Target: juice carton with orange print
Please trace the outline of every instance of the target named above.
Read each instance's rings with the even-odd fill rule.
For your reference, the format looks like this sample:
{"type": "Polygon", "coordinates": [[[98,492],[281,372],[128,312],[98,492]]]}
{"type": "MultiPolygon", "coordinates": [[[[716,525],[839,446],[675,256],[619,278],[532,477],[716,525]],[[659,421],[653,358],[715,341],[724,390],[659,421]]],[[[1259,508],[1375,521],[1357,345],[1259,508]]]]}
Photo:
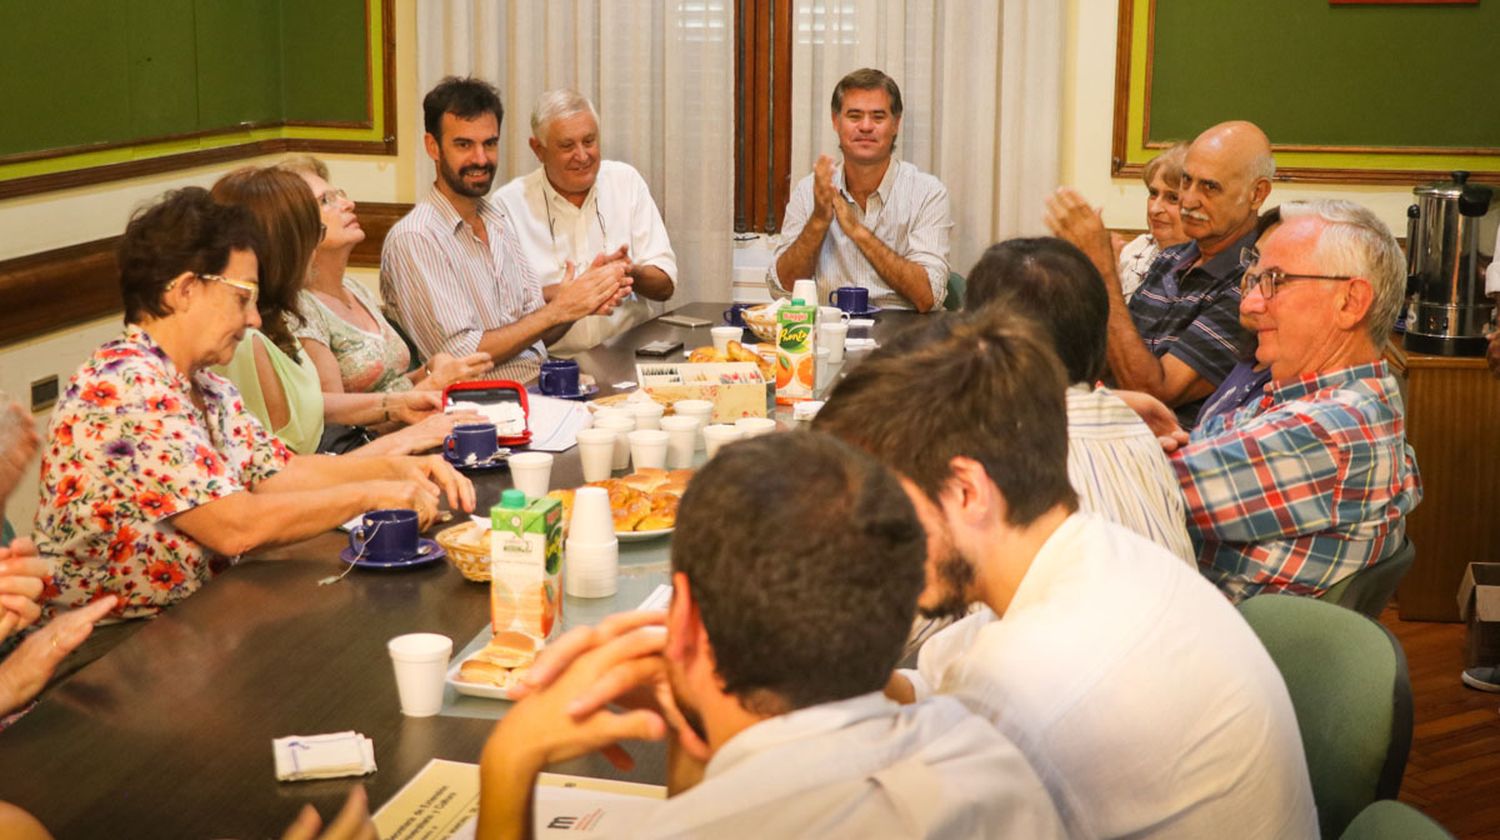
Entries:
{"type": "Polygon", "coordinates": [[[788,404],[813,398],[816,379],[816,324],[817,306],[795,298],[791,303],[783,306],[777,312],[778,329],[776,379],[776,400],[778,404],[788,404]]]}
{"type": "Polygon", "coordinates": [[[491,612],[493,632],[514,631],[544,641],[561,622],[562,507],[558,500],[545,497],[527,503],[525,495],[518,490],[508,489],[502,493],[501,502],[491,509],[491,612]]]}

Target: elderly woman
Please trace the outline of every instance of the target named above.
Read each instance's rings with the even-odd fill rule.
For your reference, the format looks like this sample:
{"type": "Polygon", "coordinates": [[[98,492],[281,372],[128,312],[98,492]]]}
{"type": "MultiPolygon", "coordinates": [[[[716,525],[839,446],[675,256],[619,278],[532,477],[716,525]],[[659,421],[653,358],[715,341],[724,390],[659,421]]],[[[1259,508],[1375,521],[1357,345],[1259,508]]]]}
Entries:
{"type": "Polygon", "coordinates": [[[424,458],[293,456],[246,409],[235,386],[209,369],[232,359],[246,332],[261,323],[257,310],[259,234],[245,209],[217,204],[203,189],[187,188],[170,194],[134,215],[119,244],[118,258],[126,324],[123,336],[103,344],[70,380],[53,414],[44,453],[35,540],[42,555],[55,561],[43,616],[114,594],[120,598],[112,618],[148,617],[191,594],[241,555],[262,547],[293,542],[321,533],[366,510],[411,507],[426,524],[435,517],[440,490],[454,507],[473,509],[473,487],[435,455],[424,458]]]}
{"type": "Polygon", "coordinates": [[[259,263],[258,328],[249,330],[238,349],[219,370],[242,392],[248,409],[296,453],[307,454],[317,451],[326,420],[354,426],[375,426],[384,431],[409,423],[413,426],[385,435],[352,454],[404,454],[437,446],[456,420],[473,419],[437,414],[441,397],[430,391],[364,393],[324,392],[314,362],[303,352],[292,331],[304,321],[297,305],[315,249],[325,232],[315,197],[302,178],[279,169],[246,167],[227,174],[214,185],[211,195],[221,204],[244,206],[255,221],[263,244],[259,263]]]}
{"type": "Polygon", "coordinates": [[[478,353],[459,359],[445,353],[435,354],[424,366],[412,371],[408,347],[383,316],[373,295],[363,285],[346,275],[351,250],[366,238],[355,214],[355,205],[342,190],[330,186],[328,169],[321,160],[310,156],[295,156],[281,163],[278,167],[301,177],[317,199],[326,233],[315,250],[309,277],[297,301],[303,323],[293,329],[304,351],[316,366],[324,393],[359,393],[421,389],[440,390],[452,384],[479,376],[493,365],[488,354],[478,353]]]}
{"type": "Polygon", "coordinates": [[[1164,249],[1186,242],[1188,238],[1181,225],[1179,201],[1179,187],[1188,144],[1177,143],[1148,162],[1143,169],[1142,177],[1148,189],[1147,213],[1148,231],[1128,243],[1117,242],[1119,275],[1124,299],[1129,301],[1135,290],[1139,288],[1152,264],[1164,249]]]}

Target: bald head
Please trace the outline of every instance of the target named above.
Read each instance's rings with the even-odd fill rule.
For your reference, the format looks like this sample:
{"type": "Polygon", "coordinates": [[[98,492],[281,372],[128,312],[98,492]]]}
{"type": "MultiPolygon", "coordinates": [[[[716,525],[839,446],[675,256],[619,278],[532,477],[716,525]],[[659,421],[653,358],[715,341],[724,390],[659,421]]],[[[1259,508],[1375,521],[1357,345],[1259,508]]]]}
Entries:
{"type": "Polygon", "coordinates": [[[1254,230],[1258,211],[1270,192],[1275,166],[1269,139],[1259,127],[1247,121],[1231,121],[1216,125],[1202,133],[1189,147],[1184,165],[1181,194],[1181,214],[1184,231],[1197,242],[1204,255],[1210,258],[1254,230]]]}

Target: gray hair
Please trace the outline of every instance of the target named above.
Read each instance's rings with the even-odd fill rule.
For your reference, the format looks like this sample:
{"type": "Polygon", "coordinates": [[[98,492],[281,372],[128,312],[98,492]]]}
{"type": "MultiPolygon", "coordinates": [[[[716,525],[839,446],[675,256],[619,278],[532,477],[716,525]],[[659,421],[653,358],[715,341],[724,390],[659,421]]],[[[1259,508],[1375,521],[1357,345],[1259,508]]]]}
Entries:
{"type": "Polygon", "coordinates": [[[1248,171],[1253,180],[1263,178],[1269,180],[1273,180],[1276,172],[1276,166],[1273,153],[1268,150],[1264,153],[1259,155],[1251,163],[1248,171]]]}
{"type": "Polygon", "coordinates": [[[589,99],[576,91],[564,88],[548,90],[539,96],[531,113],[530,122],[533,137],[540,142],[545,143],[545,128],[558,119],[568,117],[583,112],[589,113],[598,124],[598,113],[589,99]]]}
{"type": "Polygon", "coordinates": [[[1397,241],[1389,229],[1373,212],[1358,204],[1342,200],[1321,199],[1285,203],[1279,206],[1282,223],[1301,217],[1316,217],[1328,225],[1320,234],[1314,255],[1321,273],[1364,277],[1370,282],[1374,295],[1365,327],[1377,347],[1384,347],[1405,298],[1405,259],[1397,241]]]}

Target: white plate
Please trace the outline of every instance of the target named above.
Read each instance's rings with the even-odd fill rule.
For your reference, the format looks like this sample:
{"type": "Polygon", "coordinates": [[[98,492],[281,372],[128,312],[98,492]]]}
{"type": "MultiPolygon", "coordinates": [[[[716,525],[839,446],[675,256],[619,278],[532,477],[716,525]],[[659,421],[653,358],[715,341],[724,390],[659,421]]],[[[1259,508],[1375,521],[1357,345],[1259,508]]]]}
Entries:
{"type": "Polygon", "coordinates": [[[676,529],[670,526],[669,528],[640,531],[616,531],[617,539],[622,542],[635,542],[646,541],[670,534],[676,529]]]}
{"type": "Polygon", "coordinates": [[[511,700],[509,690],[495,685],[469,682],[459,679],[459,673],[463,663],[470,657],[466,657],[455,662],[447,674],[446,681],[457,692],[463,695],[493,699],[511,700]]]}

